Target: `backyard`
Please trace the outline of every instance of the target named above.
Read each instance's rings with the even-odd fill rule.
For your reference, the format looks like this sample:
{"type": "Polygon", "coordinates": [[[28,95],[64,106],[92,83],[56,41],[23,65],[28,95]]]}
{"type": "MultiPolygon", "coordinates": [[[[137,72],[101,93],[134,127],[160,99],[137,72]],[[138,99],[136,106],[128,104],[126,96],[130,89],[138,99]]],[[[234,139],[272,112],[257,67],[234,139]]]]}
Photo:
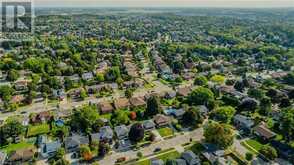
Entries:
{"type": "Polygon", "coordinates": [[[252,139],[248,139],[250,140],[247,140],[243,142],[240,143],[249,150],[256,154],[257,154],[257,151],[258,153],[261,148],[262,148],[263,144],[262,144],[256,140],[252,139]]]}
{"type": "Polygon", "coordinates": [[[10,144],[6,146],[1,147],[0,150],[1,150],[7,153],[8,154],[9,154],[14,151],[25,148],[29,148],[35,146],[31,143],[29,143],[24,141],[16,144],[10,144]]]}
{"type": "Polygon", "coordinates": [[[47,124],[42,124],[34,126],[29,126],[27,134],[28,137],[37,136],[35,135],[45,134],[49,133],[50,129],[49,125],[47,124]]]}

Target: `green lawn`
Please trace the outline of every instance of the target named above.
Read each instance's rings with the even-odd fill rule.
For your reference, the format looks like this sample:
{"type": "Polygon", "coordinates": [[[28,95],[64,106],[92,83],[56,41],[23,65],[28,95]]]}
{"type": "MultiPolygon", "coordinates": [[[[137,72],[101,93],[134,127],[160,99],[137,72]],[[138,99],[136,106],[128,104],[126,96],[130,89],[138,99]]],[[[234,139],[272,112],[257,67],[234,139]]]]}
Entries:
{"type": "Polygon", "coordinates": [[[264,145],[255,140],[251,139],[250,139],[248,140],[247,140],[243,142],[240,143],[246,148],[252,152],[256,154],[259,154],[256,152],[260,152],[259,151],[262,147],[264,145]],[[254,149],[257,151],[252,150],[254,149]]]}
{"type": "MultiPolygon", "coordinates": [[[[167,161],[169,159],[175,159],[179,157],[180,157],[180,152],[179,154],[176,150],[172,149],[170,150],[168,150],[164,152],[160,152],[156,155],[159,155],[153,159],[160,159],[164,161],[167,161]]],[[[144,160],[136,162],[135,165],[149,165],[151,164],[151,160],[149,159],[144,159],[144,160]]]]}
{"type": "Polygon", "coordinates": [[[252,147],[253,148],[257,150],[258,152],[262,147],[264,145],[255,140],[251,139],[247,140],[246,139],[246,143],[252,147]]]}
{"type": "Polygon", "coordinates": [[[175,159],[179,157],[180,157],[180,152],[179,154],[176,150],[172,150],[174,151],[168,152],[157,157],[155,158],[160,159],[164,160],[162,161],[167,161],[169,159],[175,159]]]}
{"type": "Polygon", "coordinates": [[[108,113],[106,114],[100,115],[100,117],[105,119],[110,120],[112,115],[112,113],[108,113]]]}
{"type": "Polygon", "coordinates": [[[162,99],[161,102],[163,105],[168,106],[172,106],[174,104],[175,100],[176,99],[162,99]]]}
{"type": "Polygon", "coordinates": [[[159,134],[163,137],[173,136],[172,135],[174,134],[172,129],[168,127],[164,127],[166,128],[162,128],[158,129],[159,134]]]}
{"type": "Polygon", "coordinates": [[[150,159],[144,159],[146,160],[136,162],[134,165],[150,165],[151,163],[150,159]]]}
{"type": "Polygon", "coordinates": [[[42,134],[46,134],[50,132],[50,128],[48,124],[41,124],[39,125],[33,126],[29,126],[27,134],[28,137],[34,136],[42,134]]]}
{"type": "Polygon", "coordinates": [[[11,154],[10,153],[19,149],[28,148],[33,147],[33,144],[31,143],[23,142],[19,142],[21,143],[14,144],[10,144],[6,146],[0,148],[0,150],[1,150],[7,153],[7,154],[11,154]]]}

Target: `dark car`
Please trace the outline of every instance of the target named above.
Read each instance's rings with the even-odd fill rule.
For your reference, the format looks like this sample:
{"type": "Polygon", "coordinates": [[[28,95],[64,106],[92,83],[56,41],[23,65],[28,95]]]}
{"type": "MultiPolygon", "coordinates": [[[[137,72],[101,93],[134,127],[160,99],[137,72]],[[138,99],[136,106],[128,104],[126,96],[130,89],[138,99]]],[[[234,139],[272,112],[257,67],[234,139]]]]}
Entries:
{"type": "Polygon", "coordinates": [[[162,149],[158,147],[159,148],[155,148],[154,152],[158,152],[162,150],[162,149]]]}

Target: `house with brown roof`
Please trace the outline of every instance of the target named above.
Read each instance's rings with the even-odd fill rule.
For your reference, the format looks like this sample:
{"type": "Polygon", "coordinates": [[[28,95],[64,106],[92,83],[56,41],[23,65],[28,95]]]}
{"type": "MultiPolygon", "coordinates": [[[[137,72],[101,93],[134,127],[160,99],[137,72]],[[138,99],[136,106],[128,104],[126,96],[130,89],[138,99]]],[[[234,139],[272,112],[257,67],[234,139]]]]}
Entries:
{"type": "Polygon", "coordinates": [[[15,151],[9,156],[8,161],[12,163],[12,164],[16,162],[25,162],[31,160],[32,160],[32,159],[34,156],[35,152],[33,148],[24,148],[26,149],[22,149],[15,151]]]}
{"type": "Polygon", "coordinates": [[[182,87],[177,89],[177,94],[180,96],[188,96],[191,91],[192,91],[190,87],[182,87]]]}
{"type": "Polygon", "coordinates": [[[16,104],[23,102],[25,99],[23,95],[14,95],[13,97],[12,95],[11,102],[12,103],[18,103],[16,104]]]}
{"type": "Polygon", "coordinates": [[[35,124],[38,123],[43,123],[48,121],[53,117],[50,113],[49,111],[43,111],[45,112],[41,112],[35,115],[31,118],[31,122],[35,124]]]}
{"type": "Polygon", "coordinates": [[[168,117],[161,114],[159,114],[155,116],[153,120],[154,120],[154,124],[155,123],[157,127],[162,127],[167,126],[170,122],[169,118],[168,117]]]}
{"type": "Polygon", "coordinates": [[[114,107],[117,109],[129,108],[130,104],[129,100],[126,98],[119,98],[115,100],[114,103],[114,107]]]}
{"type": "Polygon", "coordinates": [[[20,81],[16,81],[14,84],[14,86],[17,91],[21,91],[26,90],[28,89],[28,85],[29,81],[27,80],[18,80],[20,81]]]}
{"type": "Polygon", "coordinates": [[[101,114],[112,113],[114,110],[113,105],[112,107],[111,103],[107,102],[102,102],[98,104],[98,109],[99,109],[101,114]]]}
{"type": "Polygon", "coordinates": [[[254,134],[258,136],[264,140],[268,140],[273,139],[276,135],[277,134],[271,131],[271,130],[267,128],[266,124],[263,122],[260,123],[255,127],[253,129],[254,134]]]}
{"type": "Polygon", "coordinates": [[[145,100],[139,97],[133,97],[131,98],[130,99],[130,104],[134,107],[139,107],[147,105],[146,104],[146,102],[144,101],[145,100]]]}

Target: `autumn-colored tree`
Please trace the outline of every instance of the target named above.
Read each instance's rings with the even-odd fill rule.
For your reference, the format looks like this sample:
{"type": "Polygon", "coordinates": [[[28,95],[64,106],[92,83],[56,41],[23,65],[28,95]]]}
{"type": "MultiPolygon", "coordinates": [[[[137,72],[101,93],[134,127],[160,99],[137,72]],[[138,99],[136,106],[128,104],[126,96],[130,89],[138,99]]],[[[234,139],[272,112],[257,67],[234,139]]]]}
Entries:
{"type": "Polygon", "coordinates": [[[136,112],[132,111],[130,114],[130,118],[131,120],[135,120],[137,117],[136,112]]]}

